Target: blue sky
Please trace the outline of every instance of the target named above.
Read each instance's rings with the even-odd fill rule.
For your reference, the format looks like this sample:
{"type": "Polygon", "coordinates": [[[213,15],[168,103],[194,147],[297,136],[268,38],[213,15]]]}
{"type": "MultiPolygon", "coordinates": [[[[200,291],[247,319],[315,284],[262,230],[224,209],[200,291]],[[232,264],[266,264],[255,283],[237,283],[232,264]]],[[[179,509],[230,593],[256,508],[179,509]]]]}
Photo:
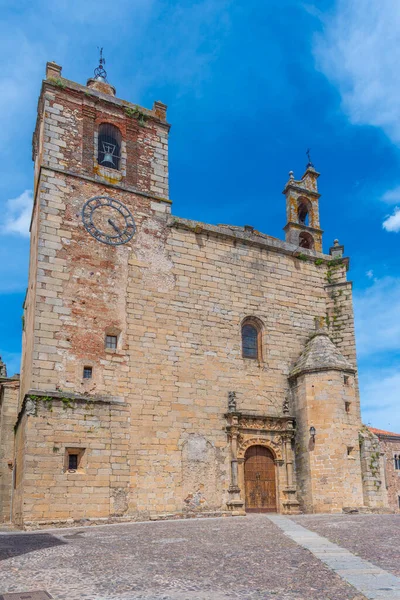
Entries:
{"type": "Polygon", "coordinates": [[[286,207],[281,192],[291,169],[300,179],[306,163],[305,150],[310,146],[314,164],[320,172],[321,214],[325,252],[337,236],[351,259],[350,279],[354,281],[354,291],[363,419],[374,426],[399,431],[400,347],[400,149],[400,5],[392,0],[321,0],[310,2],[283,0],[202,0],[197,1],[129,0],[77,0],[0,2],[3,65],[0,74],[0,103],[3,176],[0,185],[3,218],[0,227],[0,353],[7,362],[10,374],[19,370],[22,304],[26,287],[29,240],[27,234],[31,205],[32,174],[31,137],[35,124],[37,99],[47,59],[63,65],[63,76],[85,84],[97,63],[97,46],[104,46],[109,81],[116,86],[118,96],[150,108],[155,99],[168,103],[168,118],[172,125],[170,141],[170,180],[174,214],[214,223],[248,224],[277,237],[283,237],[286,207]]]}

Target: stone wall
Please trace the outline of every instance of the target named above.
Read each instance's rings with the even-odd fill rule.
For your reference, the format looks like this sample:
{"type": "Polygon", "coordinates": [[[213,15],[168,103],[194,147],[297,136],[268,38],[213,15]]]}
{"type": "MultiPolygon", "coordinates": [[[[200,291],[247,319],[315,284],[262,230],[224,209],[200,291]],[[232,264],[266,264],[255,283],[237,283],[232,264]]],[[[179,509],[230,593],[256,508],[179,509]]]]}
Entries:
{"type": "Polygon", "coordinates": [[[123,402],[88,402],[84,398],[74,399],[60,395],[60,397],[32,396],[25,401],[17,429],[18,442],[16,491],[14,501],[14,521],[19,524],[64,522],[68,519],[100,518],[124,515],[128,510],[130,482],[129,448],[130,444],[130,420],[129,409],[123,402]],[[78,453],[79,463],[77,470],[68,470],[68,452],[78,453]]]}
{"type": "Polygon", "coordinates": [[[388,502],[385,478],[385,467],[383,454],[378,437],[371,432],[366,426],[360,430],[359,437],[363,486],[364,502],[365,506],[372,508],[382,508],[386,507],[388,502]]]}
{"type": "Polygon", "coordinates": [[[13,492],[13,474],[14,452],[14,427],[18,411],[19,378],[17,376],[13,378],[0,378],[0,522],[9,522],[11,517],[11,500],[13,492]]]}
{"type": "Polygon", "coordinates": [[[400,469],[396,468],[394,456],[398,456],[398,466],[400,462],[400,435],[392,437],[379,436],[381,452],[384,454],[383,458],[385,466],[385,480],[387,491],[388,504],[390,508],[400,513],[400,469]]]}

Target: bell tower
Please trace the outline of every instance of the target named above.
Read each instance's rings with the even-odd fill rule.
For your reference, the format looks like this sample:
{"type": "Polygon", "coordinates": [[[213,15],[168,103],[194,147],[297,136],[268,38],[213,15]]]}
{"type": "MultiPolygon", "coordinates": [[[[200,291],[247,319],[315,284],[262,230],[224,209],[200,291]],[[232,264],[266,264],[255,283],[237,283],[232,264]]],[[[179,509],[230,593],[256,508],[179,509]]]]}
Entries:
{"type": "Polygon", "coordinates": [[[294,179],[293,170],[289,174],[289,179],[283,191],[286,197],[286,204],[287,222],[284,228],[286,235],[286,241],[302,248],[308,249],[313,251],[322,252],[322,231],[320,227],[319,216],[319,201],[320,195],[318,192],[317,181],[319,174],[315,169],[313,165],[309,159],[304,176],[299,180],[294,179]]]}

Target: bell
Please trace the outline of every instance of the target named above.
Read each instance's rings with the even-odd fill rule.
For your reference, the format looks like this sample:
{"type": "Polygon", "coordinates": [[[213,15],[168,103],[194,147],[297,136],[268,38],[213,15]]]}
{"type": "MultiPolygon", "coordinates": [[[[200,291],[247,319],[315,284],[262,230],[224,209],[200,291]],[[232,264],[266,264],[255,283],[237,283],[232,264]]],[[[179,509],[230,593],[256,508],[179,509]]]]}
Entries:
{"type": "Polygon", "coordinates": [[[109,152],[106,152],[105,151],[103,161],[102,159],[101,164],[110,164],[113,166],[115,166],[113,159],[113,155],[109,152]]]}

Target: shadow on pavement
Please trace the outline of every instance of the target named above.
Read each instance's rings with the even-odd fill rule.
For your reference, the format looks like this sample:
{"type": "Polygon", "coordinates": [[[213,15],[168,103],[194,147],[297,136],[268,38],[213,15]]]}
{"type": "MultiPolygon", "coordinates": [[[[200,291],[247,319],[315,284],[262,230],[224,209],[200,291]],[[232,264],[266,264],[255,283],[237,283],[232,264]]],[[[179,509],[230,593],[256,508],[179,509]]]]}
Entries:
{"type": "Polygon", "coordinates": [[[67,543],[50,534],[45,533],[41,534],[33,534],[18,534],[0,535],[0,560],[3,560],[24,554],[42,549],[66,544],[67,543]]]}

